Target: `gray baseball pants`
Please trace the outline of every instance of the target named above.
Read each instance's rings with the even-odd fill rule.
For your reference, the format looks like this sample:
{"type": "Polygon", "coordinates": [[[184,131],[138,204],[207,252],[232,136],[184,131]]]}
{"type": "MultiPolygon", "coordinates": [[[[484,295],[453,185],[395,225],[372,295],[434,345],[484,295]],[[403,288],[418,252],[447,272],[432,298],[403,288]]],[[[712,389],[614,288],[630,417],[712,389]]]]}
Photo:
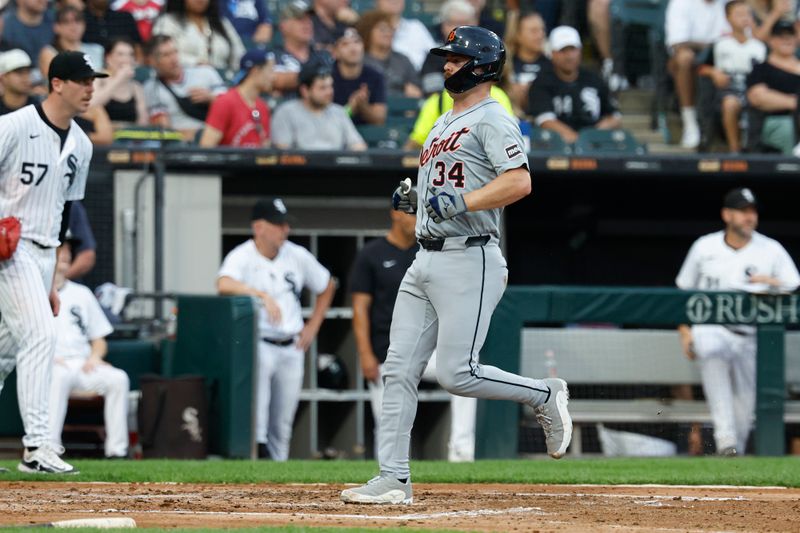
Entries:
{"type": "Polygon", "coordinates": [[[478,355],[486,337],[492,314],[504,291],[507,280],[506,263],[494,239],[484,246],[465,247],[465,237],[447,238],[443,251],[420,250],[402,281],[394,308],[390,337],[390,346],[384,368],[385,387],[379,433],[379,458],[381,474],[394,476],[400,479],[410,477],[409,452],[411,431],[416,414],[418,398],[417,387],[432,351],[437,350],[437,377],[442,387],[453,394],[486,399],[505,399],[536,406],[544,402],[549,388],[540,380],[522,377],[491,366],[478,364],[478,355]]]}

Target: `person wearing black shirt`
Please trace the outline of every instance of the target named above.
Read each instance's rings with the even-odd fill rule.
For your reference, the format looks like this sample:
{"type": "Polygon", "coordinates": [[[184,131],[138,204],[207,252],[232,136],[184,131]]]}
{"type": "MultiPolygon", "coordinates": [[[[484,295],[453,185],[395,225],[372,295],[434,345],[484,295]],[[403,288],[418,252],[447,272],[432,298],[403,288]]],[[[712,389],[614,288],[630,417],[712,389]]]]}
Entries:
{"type": "Polygon", "coordinates": [[[530,86],[544,69],[551,69],[551,63],[544,53],[546,35],[544,19],[538,12],[528,12],[520,15],[510,48],[514,50],[511,58],[512,64],[512,71],[509,91],[509,95],[515,108],[525,111],[528,107],[528,93],[530,86]]]}
{"type": "Polygon", "coordinates": [[[20,49],[14,49],[0,54],[0,80],[4,89],[0,101],[0,116],[9,113],[30,104],[34,104],[38,101],[31,96],[32,86],[31,74],[32,62],[27,53],[20,49]]]}
{"type": "MultiPolygon", "coordinates": [[[[473,5],[466,0],[447,0],[440,9],[440,43],[444,43],[452,30],[459,26],[469,26],[478,24],[478,16],[473,5]]],[[[445,57],[429,53],[422,66],[420,72],[423,93],[426,98],[435,93],[439,93],[444,90],[444,73],[445,57]]]]}
{"type": "MultiPolygon", "coordinates": [[[[418,250],[415,233],[416,216],[392,209],[390,213],[392,225],[385,237],[375,239],[367,243],[356,257],[350,276],[350,290],[352,298],[353,317],[352,322],[362,372],[370,391],[371,406],[376,427],[380,417],[383,392],[381,368],[387,356],[394,305],[402,279],[414,260],[418,250]]],[[[474,461],[476,399],[451,394],[451,428],[448,447],[448,460],[452,462],[474,461]]],[[[433,355],[423,375],[424,381],[435,381],[435,355],[433,355]]]]}
{"type": "Polygon", "coordinates": [[[788,22],[780,21],[773,26],[769,43],[770,53],[765,62],[755,65],[747,78],[747,98],[750,106],[766,115],[761,132],[761,140],[764,144],[778,149],[785,154],[791,154],[796,141],[796,127],[792,118],[797,113],[800,90],[800,61],[795,55],[797,46],[794,25],[788,22]]]}
{"type": "Polygon", "coordinates": [[[534,120],[536,126],[555,131],[568,143],[574,143],[577,139],[579,130],[583,128],[612,129],[620,127],[620,114],[607,86],[599,76],[580,67],[581,43],[578,32],[572,27],[561,26],[554,29],[550,35],[553,69],[543,73],[534,81],[530,88],[528,113],[534,120]]]}
{"type": "Polygon", "coordinates": [[[334,86],[334,102],[345,107],[355,124],[375,124],[380,125],[385,123],[387,112],[385,79],[382,73],[364,64],[364,46],[360,36],[354,28],[347,28],[338,35],[334,45],[334,54],[336,61],[332,70],[334,86]]]}
{"type": "Polygon", "coordinates": [[[87,0],[85,13],[86,27],[82,40],[87,43],[96,43],[104,47],[114,38],[124,38],[133,43],[137,49],[142,45],[142,39],[135,21],[131,13],[111,10],[109,6],[109,0],[87,0]]]}

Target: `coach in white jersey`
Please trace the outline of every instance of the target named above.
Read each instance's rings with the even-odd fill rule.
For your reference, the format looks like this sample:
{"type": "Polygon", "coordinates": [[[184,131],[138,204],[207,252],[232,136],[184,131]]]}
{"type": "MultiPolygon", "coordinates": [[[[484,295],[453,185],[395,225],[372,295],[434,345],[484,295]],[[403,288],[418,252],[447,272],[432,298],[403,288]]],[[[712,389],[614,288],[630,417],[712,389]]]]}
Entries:
{"type": "MultiPolygon", "coordinates": [[[[724,230],[700,237],[691,247],[676,280],[678,288],[690,290],[765,292],[791,292],[800,285],[800,275],[792,259],[780,243],[757,232],[758,216],[756,199],[750,189],[741,188],[730,191],[724,198],[721,215],[726,226],[724,230]]],[[[712,417],[717,454],[730,456],[744,453],[754,414],[756,390],[756,347],[755,328],[751,326],[696,325],[691,327],[684,325],[679,327],[682,348],[688,358],[697,360],[701,373],[704,391],[712,417]]]]}
{"type": "Polygon", "coordinates": [[[58,291],[61,302],[61,311],[56,318],[57,339],[50,392],[50,426],[53,442],[60,444],[70,394],[74,391],[84,391],[98,394],[104,397],[104,419],[106,431],[105,456],[109,458],[126,458],[128,450],[128,399],[130,388],[129,378],[125,371],[114,367],[104,361],[108,348],[105,337],[114,331],[93,292],[86,286],[68,280],[67,275],[72,263],[72,255],[69,246],[63,246],[59,250],[54,283],[58,291]]]}
{"type": "Polygon", "coordinates": [[[59,311],[59,299],[53,283],[56,248],[63,239],[68,221],[70,202],[83,198],[93,145],[72,118],[87,110],[93,93],[93,79],[107,75],[95,71],[87,56],[79,52],[62,52],[55,57],[49,67],[50,95],[39,105],[30,105],[0,117],[0,218],[13,216],[21,221],[21,239],[14,256],[0,264],[0,385],[16,365],[19,408],[25,431],[23,439],[25,450],[19,469],[24,472],[71,473],[76,470],[57,456],[64,451],[50,442],[48,404],[51,369],[56,336],[54,317],[59,311]]]}
{"type": "Polygon", "coordinates": [[[568,391],[565,381],[558,379],[534,379],[516,375],[477,361],[487,334],[491,316],[505,289],[508,268],[499,248],[501,208],[529,195],[532,186],[519,126],[490,95],[491,82],[498,80],[506,57],[502,41],[492,32],[480,27],[463,26],[453,29],[444,45],[430,52],[445,57],[445,88],[454,100],[453,108],[436,121],[421,150],[416,192],[405,182],[393,194],[394,208],[417,213],[416,233],[421,249],[401,282],[393,313],[387,359],[383,369],[385,387],[378,439],[380,474],[365,485],[341,492],[343,502],[409,504],[413,501],[409,462],[410,435],[417,408],[417,387],[432,351],[437,350],[437,377],[442,387],[454,394],[479,398],[513,400],[533,407],[544,430],[548,454],[560,459],[571,441],[572,423],[567,409],[568,391]]]}
{"type": "Polygon", "coordinates": [[[233,249],[225,258],[218,274],[217,287],[221,295],[248,295],[257,298],[261,306],[258,323],[259,344],[258,349],[258,376],[256,390],[256,439],[259,445],[259,457],[282,461],[288,460],[292,428],[302,386],[304,366],[304,354],[317,334],[334,295],[336,285],[330,274],[307,249],[287,240],[290,230],[287,208],[279,197],[258,200],[253,210],[252,219],[253,238],[233,249]],[[307,322],[303,321],[300,297],[304,286],[317,296],[312,313],[307,322]]]}

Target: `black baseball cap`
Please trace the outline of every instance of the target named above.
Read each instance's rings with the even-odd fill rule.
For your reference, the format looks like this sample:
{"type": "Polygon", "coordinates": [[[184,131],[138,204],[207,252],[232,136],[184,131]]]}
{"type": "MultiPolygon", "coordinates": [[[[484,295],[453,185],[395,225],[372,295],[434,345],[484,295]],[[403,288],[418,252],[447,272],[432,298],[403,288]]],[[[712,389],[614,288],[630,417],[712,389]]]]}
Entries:
{"type": "Polygon", "coordinates": [[[282,224],[292,222],[294,218],[289,216],[288,211],[282,199],[275,197],[269,197],[267,198],[259,199],[256,203],[253,209],[251,221],[262,220],[275,224],[282,224]]]}
{"type": "Polygon", "coordinates": [[[771,29],[770,34],[771,36],[796,35],[795,26],[793,22],[781,19],[776,22],[771,29]]]}
{"type": "Polygon", "coordinates": [[[325,77],[332,75],[332,67],[329,61],[324,58],[313,58],[302,66],[298,76],[298,81],[300,85],[311,86],[315,79],[325,77]]]}
{"type": "Polygon", "coordinates": [[[110,76],[106,73],[96,71],[88,54],[77,51],[61,51],[52,60],[49,67],[48,78],[50,80],[57,78],[64,80],[81,81],[90,78],[105,78],[110,76]]]}
{"type": "Polygon", "coordinates": [[[755,196],[749,188],[737,188],[728,192],[725,196],[723,202],[723,207],[734,209],[743,209],[749,207],[757,208],[758,204],[755,196]]]}

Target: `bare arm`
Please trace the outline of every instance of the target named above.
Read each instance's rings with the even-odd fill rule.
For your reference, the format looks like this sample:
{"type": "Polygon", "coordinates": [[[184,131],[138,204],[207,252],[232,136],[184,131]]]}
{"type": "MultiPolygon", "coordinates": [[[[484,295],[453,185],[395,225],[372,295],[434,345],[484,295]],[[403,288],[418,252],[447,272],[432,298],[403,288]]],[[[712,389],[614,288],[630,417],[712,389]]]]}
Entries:
{"type": "Polygon", "coordinates": [[[602,118],[594,127],[597,129],[616,129],[621,127],[621,117],[618,115],[610,115],[602,118]]]}
{"type": "Polygon", "coordinates": [[[100,145],[107,145],[113,143],[113,127],[107,112],[101,107],[92,107],[83,116],[92,121],[95,131],[88,135],[93,144],[100,145]]]}
{"type": "Polygon", "coordinates": [[[238,295],[255,297],[261,300],[267,312],[270,322],[275,323],[279,323],[281,318],[281,311],[274,299],[266,293],[258,290],[228,276],[220,276],[217,281],[217,290],[220,295],[238,295]]]}
{"type": "Polygon", "coordinates": [[[266,23],[262,23],[257,26],[253,34],[252,39],[255,43],[268,43],[271,41],[273,33],[273,28],[271,24],[266,23]]]}
{"type": "Polygon", "coordinates": [[[144,126],[148,125],[148,114],[146,102],[143,88],[141,84],[137,83],[133,87],[137,115],[136,124],[140,126],[144,126]]]}
{"type": "Polygon", "coordinates": [[[463,196],[468,211],[478,211],[499,208],[513,203],[530,194],[531,190],[531,179],[528,170],[524,167],[520,167],[505,172],[481,188],[470,192],[463,196]]]}
{"type": "Polygon", "coordinates": [[[541,125],[542,128],[556,131],[563,139],[566,143],[574,143],[577,139],[578,135],[576,131],[562,121],[555,119],[545,121],[541,125]]]}
{"type": "Polygon", "coordinates": [[[748,89],[747,96],[749,103],[759,110],[767,112],[794,111],[797,107],[797,96],[784,93],[770,89],[764,84],[756,84],[748,89]]]}
{"type": "Polygon", "coordinates": [[[282,92],[288,92],[297,89],[299,83],[298,80],[298,72],[275,72],[273,79],[273,89],[282,92]]]}
{"type": "Polygon", "coordinates": [[[199,146],[204,147],[212,148],[218,146],[223,137],[223,132],[220,131],[206,124],[199,142],[199,146]]]}
{"type": "Polygon", "coordinates": [[[369,312],[373,299],[372,295],[368,293],[354,292],[352,295],[352,307],[353,313],[352,326],[357,348],[359,355],[362,372],[365,378],[373,382],[377,380],[379,376],[379,364],[377,358],[374,353],[370,337],[370,330],[371,326],[369,316],[369,312]]]}
{"type": "Polygon", "coordinates": [[[693,340],[691,329],[689,325],[683,324],[678,326],[678,331],[682,348],[685,355],[688,359],[692,360],[696,358],[696,355],[694,351],[693,340]]]}
{"type": "Polygon", "coordinates": [[[85,362],[82,368],[83,372],[88,373],[92,372],[97,367],[101,365],[105,365],[109,364],[103,360],[107,354],[107,342],[103,337],[96,339],[92,339],[90,342],[90,349],[91,347],[90,355],[85,362]]]}
{"type": "Polygon", "coordinates": [[[301,332],[297,341],[296,346],[304,351],[307,350],[313,340],[316,336],[325,317],[325,314],[331,305],[336,288],[336,284],[333,278],[331,278],[325,290],[317,296],[316,302],[312,313],[301,332]]]}
{"type": "Polygon", "coordinates": [[[362,117],[367,123],[371,124],[382,125],[386,122],[387,110],[387,104],[383,103],[377,103],[373,104],[368,104],[363,106],[362,113],[362,117]]]}
{"type": "Polygon", "coordinates": [[[66,274],[66,277],[71,280],[79,279],[92,270],[96,262],[96,252],[92,249],[87,249],[78,253],[75,257],[66,274]]]}

